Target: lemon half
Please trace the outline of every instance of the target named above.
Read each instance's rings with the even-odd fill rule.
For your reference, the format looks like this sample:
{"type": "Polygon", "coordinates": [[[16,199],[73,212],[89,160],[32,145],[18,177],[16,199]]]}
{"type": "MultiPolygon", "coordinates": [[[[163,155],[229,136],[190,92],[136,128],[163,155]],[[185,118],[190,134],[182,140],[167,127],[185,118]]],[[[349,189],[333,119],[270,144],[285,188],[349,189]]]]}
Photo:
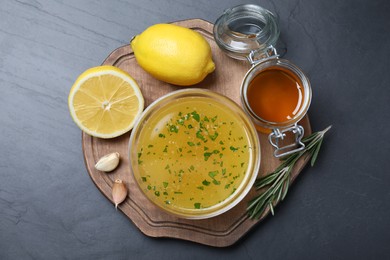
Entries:
{"type": "Polygon", "coordinates": [[[114,66],[98,66],[87,70],[79,76],[71,88],[68,99],[68,104],[71,116],[80,129],[90,135],[101,138],[113,138],[121,135],[129,131],[133,128],[135,122],[142,112],[144,108],[144,99],[137,83],[128,73],[114,66]]]}

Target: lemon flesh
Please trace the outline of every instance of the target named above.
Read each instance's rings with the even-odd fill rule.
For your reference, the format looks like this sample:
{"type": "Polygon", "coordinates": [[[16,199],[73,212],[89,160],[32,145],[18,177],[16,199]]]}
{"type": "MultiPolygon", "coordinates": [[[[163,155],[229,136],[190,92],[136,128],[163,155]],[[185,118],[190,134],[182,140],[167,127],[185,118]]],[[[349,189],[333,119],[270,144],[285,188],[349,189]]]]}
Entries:
{"type": "Polygon", "coordinates": [[[141,92],[136,82],[129,74],[118,68],[111,66],[99,66],[87,70],[79,76],[71,88],[68,99],[68,104],[71,116],[76,124],[85,132],[90,135],[101,138],[113,138],[123,134],[132,129],[136,120],[142,112],[144,107],[144,100],[141,92]]]}
{"type": "Polygon", "coordinates": [[[215,65],[212,59],[211,47],[202,35],[188,28],[183,27],[171,24],[157,24],[148,28],[143,32],[131,41],[131,46],[134,52],[137,61],[140,66],[154,77],[162,81],[177,85],[184,86],[193,85],[202,81],[207,75],[215,70],[215,65]]]}

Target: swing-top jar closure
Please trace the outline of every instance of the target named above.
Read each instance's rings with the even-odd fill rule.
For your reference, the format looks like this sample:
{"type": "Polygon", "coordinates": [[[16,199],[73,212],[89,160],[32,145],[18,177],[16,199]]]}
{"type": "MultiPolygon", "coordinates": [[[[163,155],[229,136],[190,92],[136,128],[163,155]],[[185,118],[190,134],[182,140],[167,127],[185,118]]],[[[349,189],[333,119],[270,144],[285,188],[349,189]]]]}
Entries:
{"type": "Polygon", "coordinates": [[[254,123],[258,131],[269,134],[269,141],[275,149],[274,156],[281,157],[304,149],[305,145],[300,141],[304,135],[304,128],[297,124],[306,114],[310,105],[312,96],[310,83],[306,76],[297,66],[286,60],[280,59],[276,48],[280,32],[276,15],[258,5],[246,4],[227,9],[217,20],[214,26],[214,37],[219,47],[230,57],[241,60],[247,60],[253,66],[246,74],[241,85],[241,99],[244,110],[254,123]],[[295,142],[291,144],[286,144],[282,141],[289,133],[295,136],[295,142]]]}

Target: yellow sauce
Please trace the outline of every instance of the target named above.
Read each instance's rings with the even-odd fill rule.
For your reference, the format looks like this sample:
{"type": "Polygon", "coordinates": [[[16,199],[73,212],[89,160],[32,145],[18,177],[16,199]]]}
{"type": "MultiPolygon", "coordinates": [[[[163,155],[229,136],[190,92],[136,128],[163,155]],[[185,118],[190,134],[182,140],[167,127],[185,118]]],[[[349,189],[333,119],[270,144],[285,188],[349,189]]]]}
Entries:
{"type": "Polygon", "coordinates": [[[246,173],[250,159],[250,148],[248,142],[248,134],[240,121],[232,111],[209,98],[188,97],[176,100],[168,106],[155,112],[148,120],[147,125],[140,134],[137,147],[139,177],[138,182],[147,196],[161,206],[183,209],[201,209],[213,206],[225,200],[238,188],[246,173]]]}

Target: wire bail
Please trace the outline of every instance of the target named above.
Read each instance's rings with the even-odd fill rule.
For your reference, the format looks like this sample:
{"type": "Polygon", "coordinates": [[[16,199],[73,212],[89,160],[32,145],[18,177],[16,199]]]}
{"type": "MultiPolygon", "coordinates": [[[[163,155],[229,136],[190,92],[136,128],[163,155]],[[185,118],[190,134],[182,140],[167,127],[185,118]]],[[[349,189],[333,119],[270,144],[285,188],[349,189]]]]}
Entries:
{"type": "Polygon", "coordinates": [[[274,148],[275,148],[274,155],[277,158],[283,157],[293,153],[298,152],[304,149],[305,148],[305,144],[301,141],[304,135],[304,128],[301,126],[296,124],[288,128],[284,129],[281,130],[277,128],[273,129],[273,132],[268,136],[269,141],[274,148]],[[295,142],[281,147],[279,145],[279,141],[284,139],[286,136],[286,132],[292,132],[295,136],[295,142]],[[294,147],[297,147],[294,149],[290,149],[294,147]]]}
{"type": "Polygon", "coordinates": [[[248,62],[253,66],[259,63],[273,58],[277,59],[279,58],[279,54],[277,52],[276,48],[272,45],[271,45],[267,47],[265,51],[261,49],[252,50],[247,57],[248,62]]]}

